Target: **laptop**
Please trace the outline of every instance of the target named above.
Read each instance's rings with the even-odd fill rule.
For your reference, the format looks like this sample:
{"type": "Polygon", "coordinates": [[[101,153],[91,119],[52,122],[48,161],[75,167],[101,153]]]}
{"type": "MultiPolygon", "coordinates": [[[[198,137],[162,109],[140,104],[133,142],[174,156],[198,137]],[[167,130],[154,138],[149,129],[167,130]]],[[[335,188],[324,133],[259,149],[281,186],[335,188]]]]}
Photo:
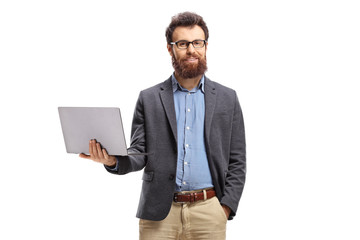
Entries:
{"type": "Polygon", "coordinates": [[[103,148],[105,148],[109,155],[118,155],[122,156],[133,155],[146,155],[146,153],[128,153],[120,110],[119,108],[103,107],[58,107],[61,125],[66,148],[67,153],[82,153],[89,154],[89,140],[94,139],[100,143],[103,148]]]}

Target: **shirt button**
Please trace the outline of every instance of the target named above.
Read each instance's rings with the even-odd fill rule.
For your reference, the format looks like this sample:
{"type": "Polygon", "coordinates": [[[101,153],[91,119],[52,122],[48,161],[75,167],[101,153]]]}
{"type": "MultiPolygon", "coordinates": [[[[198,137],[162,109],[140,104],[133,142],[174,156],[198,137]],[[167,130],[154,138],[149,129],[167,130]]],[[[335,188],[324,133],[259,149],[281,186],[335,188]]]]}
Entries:
{"type": "Polygon", "coordinates": [[[183,184],[186,185],[186,182],[184,180],[183,184]]]}
{"type": "Polygon", "coordinates": [[[185,165],[188,165],[188,162],[184,162],[185,165]]]}
{"type": "Polygon", "coordinates": [[[185,147],[188,148],[189,146],[189,144],[186,144],[185,147]]]}
{"type": "Polygon", "coordinates": [[[188,126],[185,128],[188,130],[191,128],[188,126]]]}
{"type": "Polygon", "coordinates": [[[191,111],[189,107],[187,110],[189,113],[191,111]]]}

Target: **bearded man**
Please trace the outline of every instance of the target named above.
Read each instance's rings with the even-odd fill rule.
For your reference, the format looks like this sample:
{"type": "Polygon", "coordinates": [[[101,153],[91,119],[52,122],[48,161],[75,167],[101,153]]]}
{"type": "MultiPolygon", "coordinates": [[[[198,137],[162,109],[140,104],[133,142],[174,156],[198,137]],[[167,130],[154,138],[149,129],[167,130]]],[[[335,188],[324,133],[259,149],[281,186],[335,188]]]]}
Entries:
{"type": "Polygon", "coordinates": [[[90,141],[90,156],[81,153],[80,157],[91,159],[104,164],[107,171],[116,174],[123,174],[144,169],[142,190],[137,215],[139,221],[140,239],[213,239],[225,239],[227,221],[235,216],[245,183],[246,159],[244,126],[241,108],[235,91],[208,79],[204,74],[207,70],[206,57],[209,35],[207,26],[202,17],[193,13],[185,12],[174,16],[166,31],[167,49],[172,58],[172,63],[175,71],[169,79],[140,93],[133,117],[130,152],[141,153],[148,153],[148,155],[110,156],[95,139],[90,141]]]}

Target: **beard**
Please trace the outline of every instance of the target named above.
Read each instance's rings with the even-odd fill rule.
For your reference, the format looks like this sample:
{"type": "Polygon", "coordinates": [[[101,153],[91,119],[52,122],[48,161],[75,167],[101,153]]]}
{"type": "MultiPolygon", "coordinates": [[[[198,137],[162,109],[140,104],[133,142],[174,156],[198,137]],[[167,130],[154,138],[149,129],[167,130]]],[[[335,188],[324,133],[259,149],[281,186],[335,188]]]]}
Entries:
{"type": "Polygon", "coordinates": [[[189,63],[184,60],[186,59],[179,59],[177,60],[174,56],[174,54],[172,54],[172,64],[174,68],[176,74],[180,77],[186,79],[190,78],[194,78],[204,74],[207,70],[207,66],[206,57],[201,57],[197,54],[195,53],[191,55],[187,55],[187,57],[194,57],[198,58],[198,62],[196,63],[189,63]]]}

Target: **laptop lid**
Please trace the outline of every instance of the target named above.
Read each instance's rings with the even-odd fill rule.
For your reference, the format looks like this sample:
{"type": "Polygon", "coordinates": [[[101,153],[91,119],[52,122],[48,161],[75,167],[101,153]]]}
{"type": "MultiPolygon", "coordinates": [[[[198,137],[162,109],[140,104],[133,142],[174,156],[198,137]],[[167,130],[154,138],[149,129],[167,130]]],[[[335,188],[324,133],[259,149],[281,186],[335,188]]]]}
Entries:
{"type": "Polygon", "coordinates": [[[82,153],[89,154],[89,142],[91,139],[95,139],[105,148],[109,155],[119,155],[124,156],[128,155],[121,115],[119,108],[103,107],[59,107],[58,109],[67,153],[82,153]]]}

